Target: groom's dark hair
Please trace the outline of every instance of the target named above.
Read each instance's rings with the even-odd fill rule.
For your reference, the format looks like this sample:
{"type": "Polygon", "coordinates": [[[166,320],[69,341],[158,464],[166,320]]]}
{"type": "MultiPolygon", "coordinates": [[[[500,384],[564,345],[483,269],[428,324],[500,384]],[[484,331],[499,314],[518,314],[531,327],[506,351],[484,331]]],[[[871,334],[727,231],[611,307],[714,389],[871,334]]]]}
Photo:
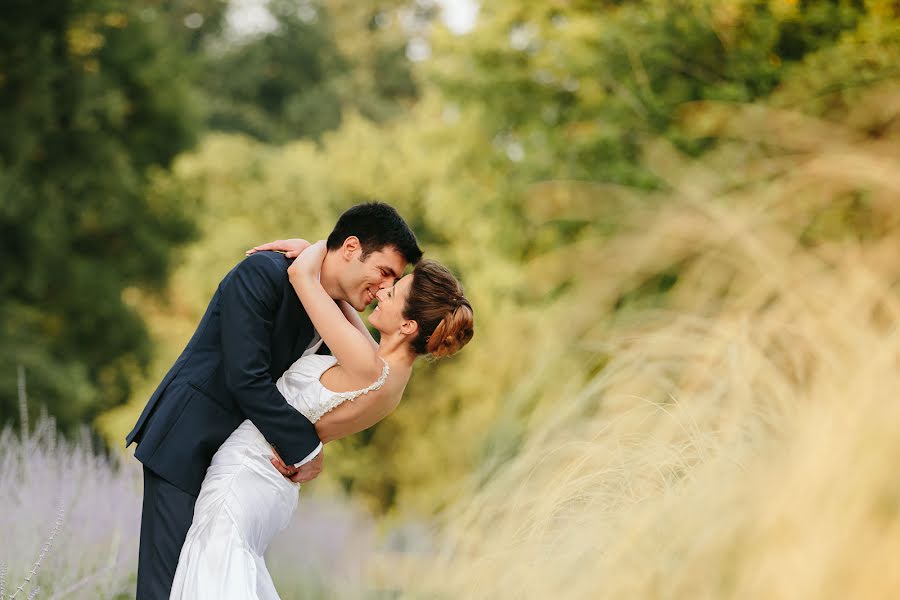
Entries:
{"type": "Polygon", "coordinates": [[[389,246],[394,246],[409,264],[416,264],[422,258],[422,251],[418,246],[415,235],[393,206],[380,202],[369,202],[354,206],[343,213],[338,220],[326,243],[329,251],[339,249],[349,236],[356,236],[361,243],[363,261],[371,253],[389,246]]]}

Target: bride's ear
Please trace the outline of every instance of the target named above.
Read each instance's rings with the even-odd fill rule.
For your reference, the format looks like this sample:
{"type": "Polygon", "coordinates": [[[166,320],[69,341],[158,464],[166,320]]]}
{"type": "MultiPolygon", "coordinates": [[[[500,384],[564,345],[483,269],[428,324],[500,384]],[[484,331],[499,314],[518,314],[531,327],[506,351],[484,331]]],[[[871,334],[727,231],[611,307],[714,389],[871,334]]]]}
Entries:
{"type": "Polygon", "coordinates": [[[418,323],[414,320],[404,320],[400,327],[400,332],[405,335],[413,335],[417,333],[418,329],[418,323]]]}

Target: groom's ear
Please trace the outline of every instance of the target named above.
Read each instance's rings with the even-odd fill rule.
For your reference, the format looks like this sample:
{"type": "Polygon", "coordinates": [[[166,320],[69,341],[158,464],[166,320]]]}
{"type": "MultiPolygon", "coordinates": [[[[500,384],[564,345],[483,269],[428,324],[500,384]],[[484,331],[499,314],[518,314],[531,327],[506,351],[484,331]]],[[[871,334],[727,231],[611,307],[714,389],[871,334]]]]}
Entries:
{"type": "Polygon", "coordinates": [[[344,241],[340,249],[341,255],[345,260],[349,261],[355,258],[361,250],[361,245],[359,239],[355,236],[349,236],[344,241]]]}

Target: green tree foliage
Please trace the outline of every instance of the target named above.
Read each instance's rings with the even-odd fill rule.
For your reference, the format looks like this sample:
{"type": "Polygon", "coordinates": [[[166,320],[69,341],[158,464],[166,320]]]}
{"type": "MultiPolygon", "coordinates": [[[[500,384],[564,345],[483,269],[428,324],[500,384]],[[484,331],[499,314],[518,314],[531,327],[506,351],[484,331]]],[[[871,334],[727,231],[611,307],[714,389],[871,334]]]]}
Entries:
{"type": "Polygon", "coordinates": [[[228,0],[157,0],[153,2],[144,3],[141,12],[144,18],[158,20],[166,30],[170,40],[180,42],[186,50],[192,53],[201,53],[209,43],[213,43],[222,35],[226,28],[226,17],[229,5],[228,0]]]}
{"type": "Polygon", "coordinates": [[[369,17],[364,26],[351,34],[358,40],[369,40],[364,52],[357,46],[341,44],[338,36],[350,29],[347,25],[335,26],[335,22],[358,15],[358,6],[350,16],[346,7],[309,1],[279,0],[266,6],[277,24],[273,31],[230,43],[220,40],[207,46],[203,83],[210,107],[209,128],[246,133],[264,141],[278,143],[305,137],[319,139],[322,133],[338,128],[346,110],[355,109],[373,120],[382,121],[398,114],[403,105],[414,99],[417,93],[402,41],[376,35],[381,26],[378,6],[369,6],[362,12],[369,17]]]}
{"type": "Polygon", "coordinates": [[[802,2],[755,0],[647,0],[636,2],[594,2],[552,3],[537,1],[500,0],[483,4],[480,25],[470,36],[446,39],[448,45],[433,71],[442,87],[462,102],[476,97],[485,110],[485,124],[518,160],[525,160],[522,169],[530,179],[557,177],[600,180],[652,188],[656,182],[641,165],[641,145],[659,135],[666,135],[690,151],[701,150],[706,144],[682,139],[672,129],[677,108],[686,102],[701,100],[752,102],[769,95],[793,65],[820,48],[833,44],[843,32],[852,31],[867,10],[863,3],[846,0],[802,2]]]}
{"type": "Polygon", "coordinates": [[[166,282],[174,247],[190,238],[194,228],[177,192],[151,187],[152,176],[195,140],[198,113],[188,80],[190,70],[179,45],[171,44],[165,25],[144,5],[108,0],[79,2],[6,2],[0,12],[0,255],[0,423],[15,415],[16,365],[24,365],[33,405],[46,404],[66,429],[128,398],[131,377],[147,363],[151,351],[142,318],[123,299],[123,291],[131,286],[160,287],[166,282]]]}
{"type": "Polygon", "coordinates": [[[278,23],[276,30],[227,48],[209,57],[205,77],[211,107],[209,125],[213,129],[244,132],[266,141],[282,141],[303,137],[318,137],[322,132],[338,127],[341,115],[341,97],[340,82],[350,65],[339,53],[326,21],[310,6],[307,12],[298,14],[295,3],[276,3],[272,7],[278,23]]]}

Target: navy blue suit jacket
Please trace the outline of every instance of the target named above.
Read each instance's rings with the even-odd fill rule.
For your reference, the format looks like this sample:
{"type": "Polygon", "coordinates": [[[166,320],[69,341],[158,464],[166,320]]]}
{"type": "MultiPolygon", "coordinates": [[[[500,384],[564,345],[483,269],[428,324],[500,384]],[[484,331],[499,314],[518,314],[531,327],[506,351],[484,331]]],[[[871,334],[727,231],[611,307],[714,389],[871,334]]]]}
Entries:
{"type": "Polygon", "coordinates": [[[132,431],[126,437],[126,446],[137,441],[136,457],[150,470],[181,489],[196,496],[214,453],[244,419],[250,419],[288,464],[299,462],[315,449],[319,442],[314,426],[300,413],[291,407],[276,388],[275,382],[290,365],[302,355],[314,336],[314,328],[288,279],[287,268],[291,262],[278,252],[259,252],[245,259],[229,272],[219,285],[191,340],[151,397],[132,431]]]}

